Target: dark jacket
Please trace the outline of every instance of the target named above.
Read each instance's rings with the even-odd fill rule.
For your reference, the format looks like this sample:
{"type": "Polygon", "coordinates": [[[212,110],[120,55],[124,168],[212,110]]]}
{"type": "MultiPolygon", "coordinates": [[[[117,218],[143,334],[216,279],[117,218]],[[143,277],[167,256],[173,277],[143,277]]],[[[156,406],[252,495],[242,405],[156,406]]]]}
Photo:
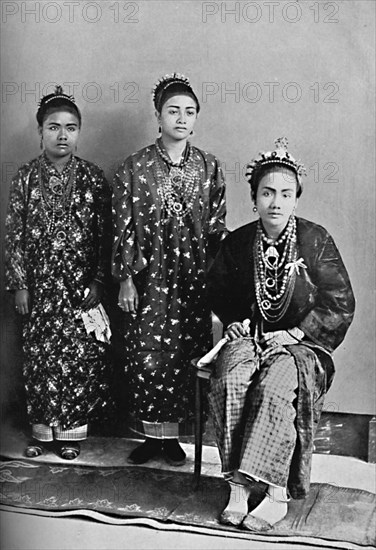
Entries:
{"type": "MultiPolygon", "coordinates": [[[[355,301],[349,278],[339,252],[331,236],[323,227],[301,218],[297,218],[297,233],[298,259],[302,258],[307,268],[300,268],[291,302],[286,313],[279,323],[271,325],[264,323],[264,331],[289,329],[298,326],[305,334],[307,340],[322,347],[330,353],[340,345],[354,316],[355,301]]],[[[212,309],[225,326],[234,321],[241,321],[250,317],[253,326],[260,318],[255,295],[253,246],[256,234],[257,222],[252,222],[230,233],[224,240],[208,275],[208,294],[212,309]]]]}
{"type": "MultiPolygon", "coordinates": [[[[297,259],[302,258],[306,268],[299,268],[291,301],[286,313],[279,322],[272,325],[263,321],[263,331],[285,330],[297,326],[306,334],[300,345],[286,346],[294,357],[298,372],[297,415],[296,419],[297,443],[290,469],[289,489],[293,498],[304,498],[308,495],[314,436],[319,420],[325,393],[329,388],[334,374],[334,368],[331,353],[343,340],[354,315],[355,301],[348,274],[333,239],[323,227],[301,218],[297,218],[297,259]],[[317,356],[316,367],[312,368],[309,347],[317,356]]],[[[251,332],[262,319],[257,305],[255,292],[253,248],[256,234],[257,221],[242,227],[229,234],[224,240],[208,275],[208,290],[209,302],[214,312],[225,326],[235,321],[251,320],[251,332]]]]}

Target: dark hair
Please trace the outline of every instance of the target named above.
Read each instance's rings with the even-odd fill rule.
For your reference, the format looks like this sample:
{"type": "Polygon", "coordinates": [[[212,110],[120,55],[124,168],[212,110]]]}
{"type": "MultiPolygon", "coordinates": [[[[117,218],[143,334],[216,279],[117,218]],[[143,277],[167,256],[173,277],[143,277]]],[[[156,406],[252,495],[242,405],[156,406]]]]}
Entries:
{"type": "Polygon", "coordinates": [[[296,185],[296,197],[298,198],[301,196],[303,189],[295,171],[287,166],[283,164],[265,164],[258,169],[253,175],[250,182],[251,190],[251,197],[254,203],[256,200],[257,192],[260,180],[264,176],[269,172],[279,172],[285,174],[287,180],[291,181],[293,174],[296,185]]]}
{"type": "Polygon", "coordinates": [[[197,114],[200,110],[200,105],[197,97],[190,85],[186,84],[183,82],[177,82],[171,83],[165,82],[161,82],[160,86],[156,88],[154,99],[154,103],[156,110],[160,113],[165,102],[171,97],[178,95],[186,95],[192,98],[196,102],[197,114]]]}
{"type": "Polygon", "coordinates": [[[39,126],[42,126],[44,120],[47,116],[53,112],[60,111],[65,111],[69,112],[73,114],[77,117],[79,122],[79,126],[81,127],[81,114],[79,109],[77,106],[73,97],[63,93],[63,90],[61,86],[57,86],[54,93],[48,95],[43,97],[40,101],[38,110],[36,115],[37,121],[39,126]]]}

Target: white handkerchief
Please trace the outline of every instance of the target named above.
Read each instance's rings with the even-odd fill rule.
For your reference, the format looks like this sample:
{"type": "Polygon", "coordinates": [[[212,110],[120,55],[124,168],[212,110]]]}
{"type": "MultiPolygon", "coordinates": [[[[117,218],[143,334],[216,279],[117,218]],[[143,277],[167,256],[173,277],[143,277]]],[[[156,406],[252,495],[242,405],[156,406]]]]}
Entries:
{"type": "MultiPolygon", "coordinates": [[[[225,337],[220,340],[217,343],[210,351],[197,362],[197,367],[201,367],[205,365],[209,364],[216,359],[216,357],[221,349],[225,344],[229,342],[229,338],[225,337]]],[[[245,319],[242,323],[244,329],[249,335],[250,327],[250,319],[245,319]]]]}
{"type": "Polygon", "coordinates": [[[200,359],[199,360],[197,364],[197,367],[201,367],[210,363],[215,359],[221,349],[229,340],[226,338],[222,338],[222,339],[218,341],[216,345],[204,356],[200,359]]]}
{"type": "Polygon", "coordinates": [[[109,318],[102,304],[99,304],[98,306],[87,311],[82,311],[81,316],[84,323],[87,334],[94,332],[96,339],[105,343],[110,343],[111,333],[109,318]]]}

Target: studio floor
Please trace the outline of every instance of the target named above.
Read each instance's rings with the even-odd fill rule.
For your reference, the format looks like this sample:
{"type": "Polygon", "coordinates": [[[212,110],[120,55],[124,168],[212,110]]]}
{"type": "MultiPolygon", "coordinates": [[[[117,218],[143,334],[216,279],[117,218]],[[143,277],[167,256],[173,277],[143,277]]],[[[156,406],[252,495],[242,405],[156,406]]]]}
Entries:
{"type": "MultiPolygon", "coordinates": [[[[169,549],[228,549],[232,548],[254,550],[273,549],[277,550],[321,548],[320,541],[312,539],[296,540],[292,542],[268,541],[262,536],[255,540],[242,538],[242,534],[226,533],[212,529],[189,529],[176,525],[164,525],[154,520],[126,520],[121,524],[104,524],[91,517],[52,517],[36,514],[26,509],[16,511],[10,507],[1,507],[0,550],[85,550],[152,549],[158,548],[169,549]]],[[[311,481],[319,483],[327,483],[339,486],[362,489],[371,492],[376,492],[375,465],[355,458],[334,455],[314,454],[311,481]]],[[[136,439],[91,437],[81,444],[82,449],[81,454],[75,462],[79,465],[102,466],[125,466],[128,453],[139,443],[136,439]]],[[[27,437],[23,431],[9,425],[2,427],[0,453],[3,458],[22,459],[27,437]]],[[[204,446],[202,476],[220,476],[220,465],[217,449],[212,446],[204,446]]],[[[182,444],[187,454],[186,465],[179,467],[180,471],[193,472],[194,456],[194,445],[182,444]]],[[[160,457],[144,465],[145,468],[158,468],[164,470],[175,470],[160,457]]],[[[48,453],[38,460],[50,463],[65,463],[52,453],[48,453]]],[[[368,548],[350,544],[329,543],[324,547],[343,548],[368,548]]]]}

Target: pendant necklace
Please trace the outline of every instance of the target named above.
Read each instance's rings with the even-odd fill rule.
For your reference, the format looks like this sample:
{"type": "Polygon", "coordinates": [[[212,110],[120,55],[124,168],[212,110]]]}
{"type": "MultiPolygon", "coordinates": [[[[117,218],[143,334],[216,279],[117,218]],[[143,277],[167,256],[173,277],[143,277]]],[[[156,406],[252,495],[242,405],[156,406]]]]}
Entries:
{"type": "Polygon", "coordinates": [[[47,225],[47,233],[54,235],[59,243],[65,242],[67,238],[67,232],[71,222],[73,197],[76,186],[76,176],[77,166],[76,159],[73,157],[65,167],[62,174],[57,175],[57,170],[53,167],[48,165],[44,156],[40,156],[38,171],[39,188],[41,197],[41,201],[45,216],[45,220],[47,225]]]}
{"type": "Polygon", "coordinates": [[[274,241],[266,236],[262,228],[260,220],[258,222],[256,236],[254,246],[254,273],[256,298],[259,309],[263,318],[270,323],[275,323],[279,321],[286,312],[291,300],[295,285],[296,275],[296,271],[288,269],[288,264],[296,261],[297,254],[296,239],[296,221],[294,216],[291,216],[287,226],[283,234],[278,240],[274,241]]]}
{"type": "Polygon", "coordinates": [[[198,167],[192,157],[192,148],[188,142],[183,160],[179,163],[173,162],[164,152],[157,139],[156,143],[157,159],[156,167],[158,187],[158,194],[161,200],[162,206],[163,217],[165,221],[172,218],[176,218],[181,228],[184,224],[184,219],[186,215],[192,215],[193,206],[198,193],[198,167]]]}

